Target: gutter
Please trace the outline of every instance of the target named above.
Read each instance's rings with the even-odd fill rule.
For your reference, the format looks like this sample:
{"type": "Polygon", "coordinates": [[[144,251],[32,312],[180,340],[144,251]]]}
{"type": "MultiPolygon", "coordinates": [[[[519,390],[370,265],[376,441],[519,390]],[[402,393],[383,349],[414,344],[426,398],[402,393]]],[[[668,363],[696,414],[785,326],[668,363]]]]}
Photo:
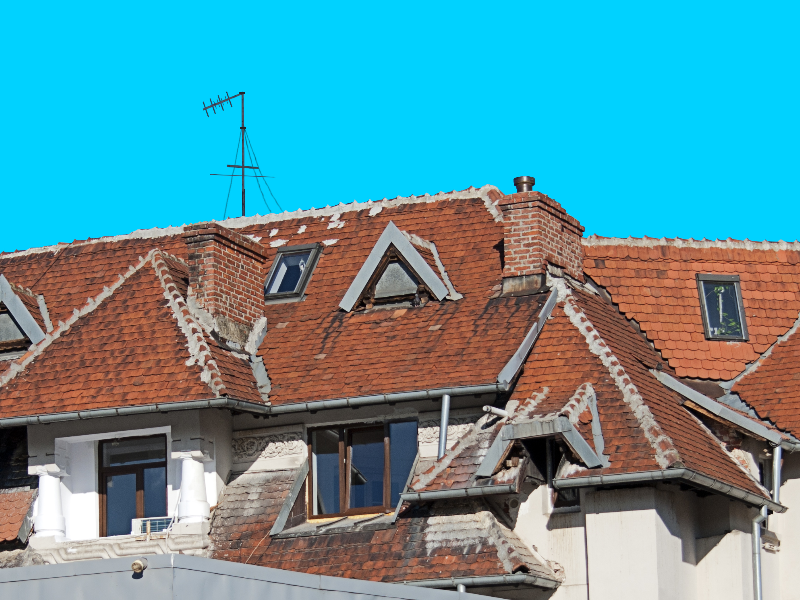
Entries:
{"type": "Polygon", "coordinates": [[[516,484],[506,484],[502,485],[495,485],[453,489],[423,492],[407,492],[400,495],[401,501],[415,502],[472,497],[479,497],[500,494],[514,494],[518,492],[516,484]]]}
{"type": "Polygon", "coordinates": [[[671,376],[661,371],[650,370],[653,375],[664,385],[713,414],[760,438],[767,440],[774,446],[779,446],[791,452],[800,450],[800,444],[786,439],[777,432],[769,429],[763,425],[746,417],[718,402],[700,393],[671,376]]]}
{"type": "Polygon", "coordinates": [[[522,585],[541,588],[550,590],[555,589],[560,585],[558,581],[528,574],[513,574],[511,575],[504,575],[473,577],[459,577],[439,579],[404,581],[398,583],[417,587],[434,588],[440,589],[457,588],[462,585],[466,587],[491,587],[509,585],[517,586],[522,585]]]}
{"type": "Polygon", "coordinates": [[[262,416],[273,416],[292,413],[311,412],[322,410],[359,407],[429,399],[440,400],[443,395],[460,396],[507,392],[511,386],[506,382],[471,386],[443,388],[315,401],[273,406],[222,397],[205,400],[184,401],[116,408],[100,409],[28,416],[0,418],[0,428],[44,424],[59,422],[118,416],[124,416],[212,408],[220,408],[239,411],[262,416]]]}
{"type": "Polygon", "coordinates": [[[698,472],[687,468],[675,468],[671,469],[633,473],[596,475],[563,479],[554,479],[552,484],[555,489],[568,489],[585,487],[643,483],[675,480],[701,488],[714,491],[726,496],[740,500],[753,506],[766,507],[776,513],[784,513],[788,508],[775,501],[709,477],[698,472]]]}

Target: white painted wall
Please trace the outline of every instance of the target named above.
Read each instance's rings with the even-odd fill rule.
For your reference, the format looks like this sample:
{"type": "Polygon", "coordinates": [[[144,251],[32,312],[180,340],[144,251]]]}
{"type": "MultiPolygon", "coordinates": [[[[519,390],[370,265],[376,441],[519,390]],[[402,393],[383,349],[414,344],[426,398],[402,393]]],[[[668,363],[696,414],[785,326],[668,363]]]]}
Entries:
{"type": "Polygon", "coordinates": [[[206,490],[209,503],[213,506],[221,495],[231,469],[231,439],[232,419],[227,411],[208,410],[107,418],[28,426],[29,467],[52,464],[57,464],[69,474],[61,479],[62,505],[67,528],[66,535],[68,540],[94,539],[99,535],[99,503],[97,461],[97,446],[99,440],[131,436],[165,434],[167,438],[167,466],[168,516],[174,516],[179,499],[180,479],[180,461],[169,458],[175,449],[210,449],[209,460],[204,463],[206,490]]]}
{"type": "Polygon", "coordinates": [[[552,597],[552,600],[587,600],[588,596],[586,560],[585,529],[585,515],[581,512],[550,514],[546,497],[550,490],[545,486],[539,486],[520,504],[514,531],[526,545],[535,550],[545,559],[556,562],[563,568],[566,579],[552,597]]]}
{"type": "Polygon", "coordinates": [[[591,600],[690,600],[697,599],[694,563],[694,524],[693,495],[678,491],[664,490],[657,488],[635,488],[605,491],[595,491],[585,494],[586,534],[591,600]]]}
{"type": "Polygon", "coordinates": [[[780,600],[800,600],[800,532],[800,454],[784,452],[783,457],[781,497],[781,503],[790,509],[785,513],[771,515],[769,519],[769,528],[777,534],[780,540],[780,549],[776,556],[779,565],[777,577],[780,591],[780,600]]]}

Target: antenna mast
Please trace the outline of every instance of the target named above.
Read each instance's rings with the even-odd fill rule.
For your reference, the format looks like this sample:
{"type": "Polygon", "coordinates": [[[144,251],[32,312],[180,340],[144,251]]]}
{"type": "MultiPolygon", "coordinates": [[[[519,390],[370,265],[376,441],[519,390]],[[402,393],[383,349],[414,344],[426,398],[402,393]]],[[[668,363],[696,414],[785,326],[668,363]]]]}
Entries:
{"type": "Polygon", "coordinates": [[[220,99],[218,95],[218,101],[214,103],[211,98],[209,107],[203,101],[203,109],[209,117],[208,109],[211,109],[216,115],[215,107],[219,106],[224,112],[224,103],[227,102],[232,108],[232,98],[241,97],[241,120],[242,158],[241,165],[226,165],[229,167],[241,169],[242,193],[242,216],[245,216],[245,168],[255,169],[257,167],[245,166],[245,136],[244,107],[244,98],[245,92],[241,92],[233,96],[229,96],[226,91],[226,99],[220,99]]]}

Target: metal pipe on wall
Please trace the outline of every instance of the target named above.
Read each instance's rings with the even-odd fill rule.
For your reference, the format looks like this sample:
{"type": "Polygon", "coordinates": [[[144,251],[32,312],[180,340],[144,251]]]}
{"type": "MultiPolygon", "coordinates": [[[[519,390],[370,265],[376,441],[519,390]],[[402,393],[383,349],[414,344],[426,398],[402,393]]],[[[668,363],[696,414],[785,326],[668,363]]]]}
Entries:
{"type": "MultiPolygon", "coordinates": [[[[752,531],[751,535],[752,539],[754,600],[763,600],[763,595],[761,555],[761,547],[762,543],[761,534],[761,524],[767,519],[768,513],[768,508],[763,506],[758,515],[752,520],[752,531]]],[[[775,445],[773,449],[772,482],[772,496],[773,502],[780,503],[781,472],[782,462],[782,449],[780,445],[775,445]]]]}
{"type": "Polygon", "coordinates": [[[438,459],[441,459],[444,455],[447,449],[447,432],[449,420],[450,400],[451,399],[449,394],[444,394],[442,397],[442,401],[440,425],[438,453],[438,459]]]}

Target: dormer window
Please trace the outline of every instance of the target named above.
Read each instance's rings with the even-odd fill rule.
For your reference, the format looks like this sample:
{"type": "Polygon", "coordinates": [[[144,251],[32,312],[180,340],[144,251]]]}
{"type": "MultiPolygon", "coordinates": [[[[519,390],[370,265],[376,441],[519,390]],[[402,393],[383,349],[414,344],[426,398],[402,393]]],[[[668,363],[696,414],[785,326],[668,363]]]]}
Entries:
{"type": "Polygon", "coordinates": [[[745,315],[742,299],[739,277],[734,275],[696,274],[705,334],[707,339],[718,340],[744,341],[748,339],[745,315]]]}
{"type": "Polygon", "coordinates": [[[383,273],[375,285],[374,298],[380,300],[409,296],[414,296],[417,292],[419,287],[419,283],[417,278],[411,270],[400,260],[395,259],[389,261],[383,273]]]}
{"type": "Polygon", "coordinates": [[[31,343],[10,312],[4,304],[0,303],[0,354],[10,352],[25,351],[31,343]]]}
{"type": "Polygon", "coordinates": [[[308,245],[280,248],[269,273],[265,287],[265,296],[268,300],[301,298],[309,281],[312,272],[320,254],[320,247],[317,243],[308,245]]]}

